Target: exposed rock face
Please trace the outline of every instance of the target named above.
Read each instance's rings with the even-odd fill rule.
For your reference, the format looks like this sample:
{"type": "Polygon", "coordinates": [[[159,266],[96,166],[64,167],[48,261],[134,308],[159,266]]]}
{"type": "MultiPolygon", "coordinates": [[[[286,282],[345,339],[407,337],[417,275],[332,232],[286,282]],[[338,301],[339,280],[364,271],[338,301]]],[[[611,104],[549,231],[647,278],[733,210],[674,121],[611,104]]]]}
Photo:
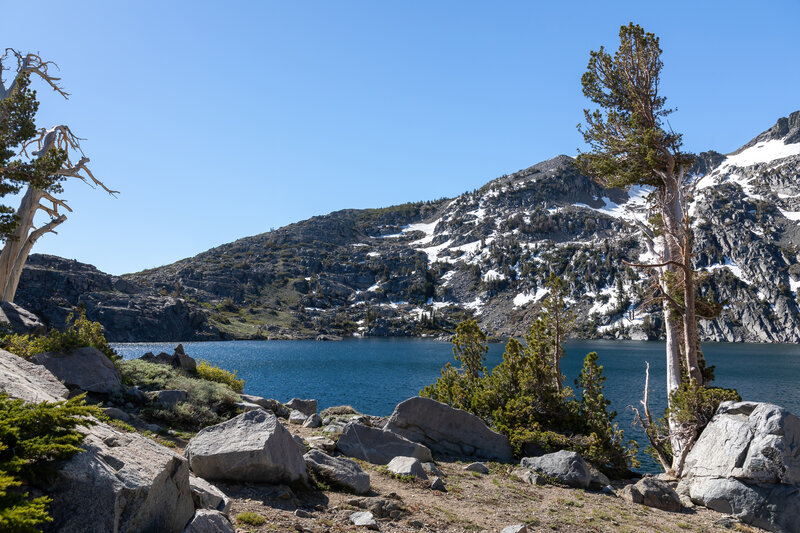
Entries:
{"type": "Polygon", "coordinates": [[[45,325],[36,315],[16,304],[9,302],[0,302],[0,327],[4,324],[9,331],[19,334],[25,334],[42,335],[46,333],[47,329],[45,325]]]}
{"type": "Polygon", "coordinates": [[[63,533],[81,533],[89,531],[148,532],[181,532],[195,512],[189,482],[189,467],[185,459],[146,438],[134,433],[122,433],[102,423],[89,430],[82,446],[87,451],[73,457],[63,466],[48,492],[54,501],[50,507],[54,520],[45,530],[63,533]]]}
{"type": "Polygon", "coordinates": [[[561,482],[572,487],[583,488],[585,489],[589,487],[592,477],[589,467],[580,455],[574,452],[565,450],[536,457],[524,457],[519,464],[523,467],[542,473],[557,479],[561,482]]]}
{"type": "Polygon", "coordinates": [[[312,449],[303,456],[306,464],[311,470],[337,484],[347,488],[358,494],[364,494],[370,491],[370,475],[364,472],[356,462],[348,459],[336,457],[332,457],[316,449],[312,449]]]}
{"type": "Polygon", "coordinates": [[[225,480],[276,483],[301,481],[307,482],[306,466],[300,450],[289,432],[279,423],[274,415],[263,410],[255,410],[244,413],[217,425],[205,428],[190,440],[185,452],[194,473],[207,480],[225,480]]]}
{"type": "Polygon", "coordinates": [[[392,473],[396,475],[405,476],[409,475],[417,477],[421,479],[428,479],[427,475],[424,470],[420,461],[413,457],[407,457],[399,456],[392,459],[387,465],[387,469],[392,473]]]}
{"type": "Polygon", "coordinates": [[[491,430],[479,417],[428,398],[413,397],[398,404],[388,421],[385,428],[415,442],[423,444],[435,453],[455,456],[480,458],[511,462],[513,455],[508,438],[491,430]]]}
{"type": "Polygon", "coordinates": [[[123,388],[120,373],[109,358],[97,349],[90,347],[81,347],[67,354],[48,352],[35,355],[32,359],[36,363],[45,367],[60,380],[69,386],[73,386],[85,391],[110,394],[121,392],[123,388]]]}
{"type": "Polygon", "coordinates": [[[433,461],[430,449],[425,446],[409,440],[391,431],[374,428],[353,422],[346,425],[336,444],[337,449],[347,456],[367,461],[374,464],[384,465],[390,462],[396,456],[407,456],[414,457],[423,462],[433,461]]]}
{"type": "Polygon", "coordinates": [[[725,402],[721,406],[688,455],[679,491],[688,493],[693,502],[736,517],[746,523],[773,531],[800,532],[800,465],[800,419],[782,408],[771,404],[751,402],[725,402]]]}
{"type": "Polygon", "coordinates": [[[49,255],[31,254],[22,273],[16,297],[16,303],[38,315],[50,326],[62,327],[68,314],[78,305],[83,305],[90,320],[99,321],[104,327],[104,332],[109,341],[119,342],[134,341],[206,340],[219,339],[219,332],[208,323],[208,312],[201,307],[179,297],[159,295],[158,289],[123,278],[102,273],[93,266],[49,255]]]}
{"type": "Polygon", "coordinates": [[[54,402],[65,399],[70,391],[44,367],[37,365],[9,352],[0,349],[0,391],[5,393],[12,397],[21,399],[27,402],[37,403],[45,401],[54,402]]]}

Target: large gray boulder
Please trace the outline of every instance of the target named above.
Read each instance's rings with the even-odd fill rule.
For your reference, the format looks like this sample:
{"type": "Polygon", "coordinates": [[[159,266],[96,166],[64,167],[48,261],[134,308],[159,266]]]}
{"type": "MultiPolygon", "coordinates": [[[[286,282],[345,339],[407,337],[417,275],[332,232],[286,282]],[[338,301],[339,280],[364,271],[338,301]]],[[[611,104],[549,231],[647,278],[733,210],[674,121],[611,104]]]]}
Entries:
{"type": "Polygon", "coordinates": [[[105,532],[181,532],[195,512],[189,480],[189,466],[184,458],[144,437],[134,433],[123,433],[104,424],[99,424],[88,430],[82,446],[86,451],[74,456],[62,466],[47,493],[54,501],[50,506],[53,520],[45,530],[63,533],[105,532]]]}
{"type": "Polygon", "coordinates": [[[425,446],[409,440],[391,431],[378,429],[353,422],[346,425],[336,444],[337,449],[345,455],[380,465],[388,464],[394,457],[401,456],[414,457],[425,463],[433,461],[430,449],[425,446]]]}
{"type": "Polygon", "coordinates": [[[279,423],[274,415],[263,410],[254,410],[242,414],[227,421],[202,429],[189,443],[185,452],[192,470],[197,476],[210,480],[250,481],[268,483],[307,482],[306,466],[299,448],[289,432],[279,423]]]}
{"type": "Polygon", "coordinates": [[[527,457],[522,459],[520,463],[521,466],[555,478],[559,481],[569,486],[579,488],[588,488],[592,479],[592,475],[588,466],[581,456],[575,452],[564,450],[536,457],[527,457]]]}
{"type": "Polygon", "coordinates": [[[800,455],[800,419],[783,408],[772,404],[752,402],[724,402],[687,456],[682,480],[679,486],[679,492],[687,494],[695,504],[702,505],[723,513],[732,514],[745,523],[773,531],[800,533],[800,455]]]}
{"type": "Polygon", "coordinates": [[[16,355],[0,349],[0,392],[5,393],[12,397],[21,399],[27,402],[36,403],[45,401],[54,402],[65,399],[68,395],[68,390],[53,374],[43,367],[30,362],[16,355]]]}
{"type": "Polygon", "coordinates": [[[34,314],[20,306],[11,302],[0,302],[0,330],[5,324],[5,329],[14,333],[20,334],[43,335],[47,333],[47,329],[44,323],[34,314]]]}
{"type": "Polygon", "coordinates": [[[358,494],[363,494],[369,492],[370,488],[370,477],[368,473],[364,472],[356,462],[349,459],[338,457],[332,457],[319,450],[312,449],[303,456],[306,464],[310,470],[327,479],[358,494]]]}
{"type": "Polygon", "coordinates": [[[435,453],[463,457],[473,457],[508,462],[512,461],[513,455],[508,438],[493,431],[478,417],[465,411],[453,408],[446,404],[428,398],[413,397],[398,404],[386,425],[385,429],[392,431],[412,441],[423,444],[435,453]]]}
{"type": "Polygon", "coordinates": [[[48,352],[35,355],[32,359],[35,363],[42,365],[68,386],[73,386],[85,391],[110,394],[123,392],[120,373],[109,358],[94,347],[82,347],[67,353],[48,352]]]}

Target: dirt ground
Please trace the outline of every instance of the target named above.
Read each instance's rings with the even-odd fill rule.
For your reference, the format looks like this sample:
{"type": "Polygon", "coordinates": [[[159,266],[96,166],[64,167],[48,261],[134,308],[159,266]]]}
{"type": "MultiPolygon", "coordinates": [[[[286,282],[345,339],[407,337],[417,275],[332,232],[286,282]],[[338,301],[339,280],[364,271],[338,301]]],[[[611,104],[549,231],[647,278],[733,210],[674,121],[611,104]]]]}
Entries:
{"type": "MultiPolygon", "coordinates": [[[[491,473],[484,475],[463,470],[464,462],[437,462],[447,489],[446,493],[430,490],[428,481],[395,479],[383,469],[365,462],[358,462],[371,476],[371,492],[363,496],[333,490],[307,489],[249,483],[243,484],[214,483],[232,499],[230,517],[238,532],[339,532],[368,530],[351,524],[348,517],[356,511],[372,510],[381,531],[400,532],[499,532],[506,526],[525,523],[529,531],[592,532],[704,532],[728,531],[755,532],[759,530],[738,523],[730,517],[699,507],[676,514],[632,503],[606,493],[547,485],[541,486],[530,485],[511,475],[514,465],[488,463],[491,473]],[[265,519],[265,523],[257,526],[236,520],[243,513],[253,513],[265,519]]],[[[316,430],[286,425],[293,433],[309,438],[316,430]]]]}

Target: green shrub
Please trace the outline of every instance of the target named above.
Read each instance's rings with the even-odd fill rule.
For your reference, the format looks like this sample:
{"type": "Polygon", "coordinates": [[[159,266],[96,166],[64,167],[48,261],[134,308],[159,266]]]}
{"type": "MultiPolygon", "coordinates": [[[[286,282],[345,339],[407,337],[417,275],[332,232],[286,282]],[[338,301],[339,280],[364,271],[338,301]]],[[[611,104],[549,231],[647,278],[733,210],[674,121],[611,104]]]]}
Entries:
{"type": "Polygon", "coordinates": [[[244,380],[237,378],[237,371],[230,372],[208,362],[204,360],[200,360],[197,365],[197,373],[199,377],[205,380],[221,383],[226,385],[236,392],[242,392],[245,384],[244,380]]]}
{"type": "Polygon", "coordinates": [[[86,318],[85,309],[80,309],[79,314],[76,318],[74,313],[70,313],[67,318],[64,331],[60,331],[53,328],[44,336],[24,335],[13,334],[7,335],[0,340],[0,346],[10,352],[25,358],[29,358],[37,354],[47,352],[56,352],[67,353],[77,348],[84,347],[94,347],[106,355],[113,361],[119,361],[119,357],[109,345],[102,332],[102,325],[98,322],[92,322],[86,318]]]}
{"type": "Polygon", "coordinates": [[[244,512],[236,515],[236,521],[241,524],[249,525],[254,526],[260,526],[266,524],[266,519],[262,516],[256,513],[252,512],[244,512]]]}
{"type": "Polygon", "coordinates": [[[227,420],[236,413],[236,404],[239,400],[238,394],[225,384],[186,376],[170,366],[136,359],[121,362],[119,366],[124,382],[128,384],[135,384],[144,390],[186,390],[188,399],[173,406],[161,406],[154,403],[147,406],[142,412],[147,416],[179,428],[192,431],[227,420]]]}
{"type": "Polygon", "coordinates": [[[76,426],[89,426],[95,423],[86,417],[97,416],[102,412],[96,407],[85,405],[83,395],[64,401],[53,403],[26,404],[22,400],[9,398],[6,394],[0,394],[0,531],[39,532],[39,525],[52,520],[46,508],[51,500],[47,497],[29,498],[28,494],[18,489],[23,482],[29,483],[50,473],[49,462],[56,460],[65,460],[82,451],[79,445],[85,436],[76,430],[76,426]]]}

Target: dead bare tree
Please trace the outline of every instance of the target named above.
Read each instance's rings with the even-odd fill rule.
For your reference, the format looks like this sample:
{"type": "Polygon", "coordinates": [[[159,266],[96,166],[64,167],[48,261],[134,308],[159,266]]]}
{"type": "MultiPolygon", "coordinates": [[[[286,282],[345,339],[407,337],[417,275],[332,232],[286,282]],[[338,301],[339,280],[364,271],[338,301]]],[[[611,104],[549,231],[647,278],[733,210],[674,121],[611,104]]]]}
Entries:
{"type": "MultiPolygon", "coordinates": [[[[5,235],[5,244],[0,255],[0,279],[1,301],[13,302],[23,267],[34,244],[43,235],[54,230],[68,218],[63,211],[72,212],[65,200],[54,196],[64,191],[60,183],[69,178],[77,178],[93,187],[99,187],[112,195],[118,194],[95,177],[87,166],[89,159],[81,150],[79,140],[66,125],[60,125],[47,129],[41,129],[20,142],[17,155],[18,159],[0,168],[0,179],[25,184],[25,192],[14,215],[13,230],[5,235]],[[34,217],[40,210],[50,216],[49,221],[38,227],[34,226],[34,217]],[[79,154],[80,158],[74,163],[71,158],[71,154],[79,154]]],[[[27,121],[32,125],[31,106],[34,114],[37,106],[33,95],[27,88],[32,75],[39,77],[65,99],[69,96],[58,83],[61,79],[51,74],[51,69],[56,67],[54,63],[42,60],[38,54],[22,54],[12,49],[7,49],[0,60],[0,101],[12,102],[7,106],[3,106],[0,118],[10,120],[14,103],[28,110],[27,121]],[[16,60],[15,74],[7,89],[3,83],[2,72],[6,69],[2,63],[11,57],[16,60]]],[[[15,147],[3,146],[8,151],[15,147]]]]}

